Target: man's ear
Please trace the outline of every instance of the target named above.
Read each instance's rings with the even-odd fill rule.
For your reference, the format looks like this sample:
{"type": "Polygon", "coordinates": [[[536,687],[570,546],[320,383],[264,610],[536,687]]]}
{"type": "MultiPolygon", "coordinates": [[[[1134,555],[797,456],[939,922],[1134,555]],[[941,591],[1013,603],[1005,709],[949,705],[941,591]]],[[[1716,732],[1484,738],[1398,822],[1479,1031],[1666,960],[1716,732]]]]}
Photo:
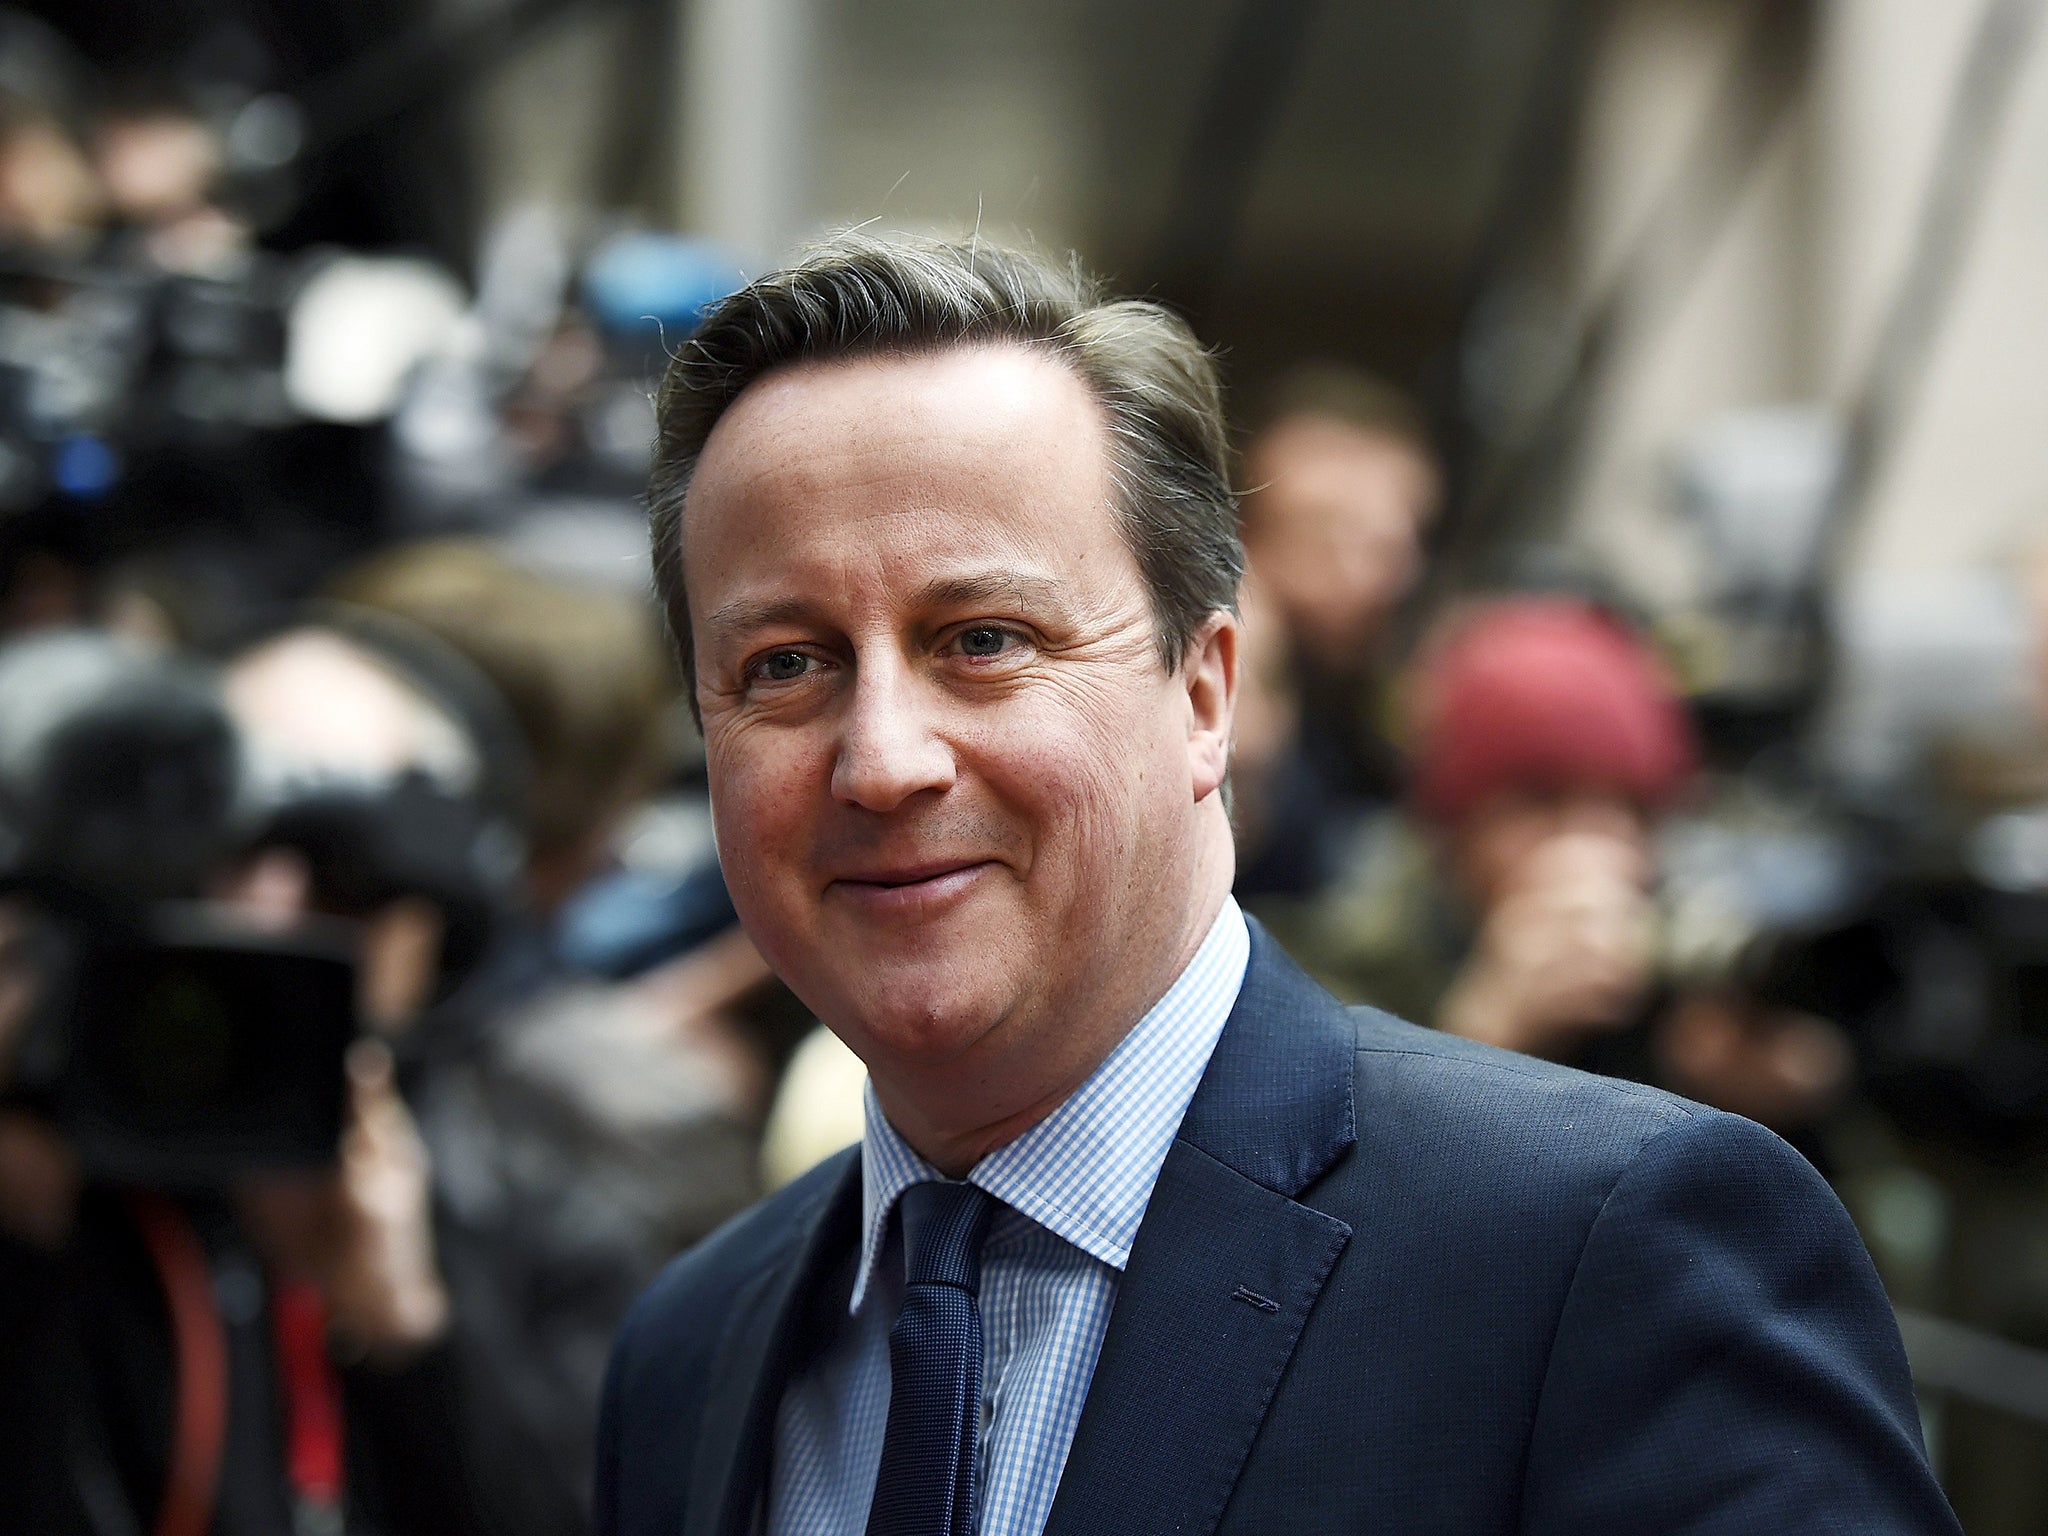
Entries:
{"type": "Polygon", "coordinates": [[[1211,614],[1191,637],[1179,671],[1190,701],[1188,752],[1194,798],[1199,802],[1214,792],[1224,783],[1239,679],[1240,622],[1234,614],[1220,610],[1211,614]]]}

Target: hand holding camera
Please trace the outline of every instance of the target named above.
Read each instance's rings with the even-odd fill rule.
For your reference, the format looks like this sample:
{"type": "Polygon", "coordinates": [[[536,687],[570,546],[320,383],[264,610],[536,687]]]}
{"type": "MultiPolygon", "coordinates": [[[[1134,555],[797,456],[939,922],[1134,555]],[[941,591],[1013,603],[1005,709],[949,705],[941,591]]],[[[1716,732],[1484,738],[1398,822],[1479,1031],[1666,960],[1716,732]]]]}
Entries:
{"type": "Polygon", "coordinates": [[[432,1233],[428,1159],[413,1122],[396,1090],[390,1053],[380,1042],[365,1040],[352,1047],[348,1060],[349,1114],[336,1167],[316,1175],[248,1179],[238,1191],[238,1206],[254,1241],[279,1273],[314,1284],[325,1303],[330,1332],[342,1350],[382,1363],[396,1363],[436,1342],[446,1330],[450,1308],[437,1263],[432,1233]]]}
{"type": "Polygon", "coordinates": [[[1642,882],[1641,859],[1635,849],[1595,833],[1574,831],[1553,835],[1529,856],[1515,884],[1488,911],[1471,958],[1444,1005],[1444,1028],[1514,1050],[1540,1055],[1558,1055],[1589,1035],[1626,1026],[1651,984],[1654,955],[1653,910],[1642,882]]]}

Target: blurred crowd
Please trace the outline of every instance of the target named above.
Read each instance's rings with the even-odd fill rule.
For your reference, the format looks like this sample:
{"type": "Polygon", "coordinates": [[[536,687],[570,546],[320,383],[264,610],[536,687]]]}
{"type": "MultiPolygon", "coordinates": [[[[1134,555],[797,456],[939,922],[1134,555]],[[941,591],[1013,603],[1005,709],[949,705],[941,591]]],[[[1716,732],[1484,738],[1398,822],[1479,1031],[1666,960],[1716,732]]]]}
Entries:
{"type": "Polygon", "coordinates": [[[693,729],[650,601],[638,504],[652,419],[647,386],[663,340],[734,281],[715,256],[673,237],[524,213],[494,231],[471,286],[424,258],[268,239],[299,124],[288,100],[158,80],[90,82],[54,35],[10,13],[0,24],[0,1025],[0,1529],[46,1532],[575,1532],[586,1526],[595,1405],[612,1332],[658,1266],[757,1195],[760,1126],[806,1021],[737,930],[710,849],[693,729]]]}
{"type": "MultiPolygon", "coordinates": [[[[51,44],[9,19],[0,98],[0,1528],[44,1532],[567,1532],[584,1527],[594,1403],[613,1327],[664,1258],[860,1132],[860,1067],[807,1019],[737,930],[711,850],[695,732],[650,601],[638,509],[659,351],[734,280],[715,252],[659,233],[522,211],[490,233],[470,284],[420,258],[271,248],[263,221],[296,132],[288,103],[143,86],[78,93],[19,63],[51,44]]],[[[1246,637],[1232,785],[1241,902],[1333,990],[1437,1028],[1671,1089],[1759,1119],[1800,1147],[1843,1191],[1896,1298],[2022,1344],[2048,1345],[2048,560],[2029,550],[1961,592],[1957,610],[2013,615],[1994,658],[2030,706],[1981,733],[1941,709],[1941,625],[1859,652],[1847,617],[1830,699],[1728,701],[1688,677],[1699,644],[1561,559],[1532,558],[1489,587],[1437,582],[1448,484],[1426,415],[1403,392],[1347,367],[1308,363],[1241,392],[1246,637]]],[[[2021,1530],[2048,1520],[2044,1430],[1953,1399],[1929,1413],[1953,1493],[2021,1530]]]]}
{"type": "MultiPolygon", "coordinates": [[[[1413,411],[1372,380],[1314,367],[1285,380],[1245,439],[1248,655],[1235,770],[1240,898],[1338,994],[1496,1045],[1659,1086],[1758,1120],[1787,1138],[1831,1178],[1857,1218],[1895,1300],[2029,1346],[2048,1344],[2048,585],[2042,548],[2019,548],[2002,568],[1865,592],[1832,619],[1833,689],[1744,697],[1688,686],[1682,663],[1700,638],[1618,601],[1601,580],[1558,559],[1523,559],[1524,574],[1490,589],[1431,594],[1424,585],[1443,486],[1437,459],[1413,411]]],[[[1924,1403],[1938,1464],[1970,1530],[2033,1530],[2048,1518],[2048,1429],[1972,1401],[2015,1358],[1985,1360],[1968,1392],[1924,1403]]]]}

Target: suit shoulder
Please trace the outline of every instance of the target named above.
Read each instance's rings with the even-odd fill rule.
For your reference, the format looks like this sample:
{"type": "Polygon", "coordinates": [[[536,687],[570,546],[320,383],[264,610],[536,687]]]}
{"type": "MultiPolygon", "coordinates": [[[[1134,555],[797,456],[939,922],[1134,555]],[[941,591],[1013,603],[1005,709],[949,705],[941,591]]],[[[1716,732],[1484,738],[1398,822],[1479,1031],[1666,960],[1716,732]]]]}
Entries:
{"type": "Polygon", "coordinates": [[[1463,1160],[1515,1170],[1540,1169],[1556,1174],[1572,1166],[1593,1177],[1616,1177],[1646,1145],[1672,1130],[1687,1125],[1710,1140],[1728,1136],[1747,1141],[1751,1132],[1783,1147],[1763,1128],[1648,1085],[1603,1077],[1404,1022],[1373,1008],[1347,1009],[1355,1032],[1357,1115],[1362,1135],[1375,1125],[1389,1133],[1448,1140],[1463,1160]]]}
{"type": "Polygon", "coordinates": [[[1720,1112],[1650,1085],[1598,1075],[1404,1021],[1371,1006],[1353,1005],[1345,1009],[1353,1027],[1362,1067],[1368,1058],[1418,1058],[1448,1079],[1469,1082],[1499,1077],[1502,1089],[1540,1095],[1562,1091],[1586,1093],[1611,1101],[1615,1111],[1647,1114],[1663,1125],[1695,1115],[1720,1112]]]}
{"type": "Polygon", "coordinates": [[[1698,1209],[1769,1210],[1790,1223],[1823,1221],[1837,1234],[1841,1255],[1861,1256],[1838,1202],[1804,1158],[1763,1126],[1644,1085],[1597,1076],[1399,1022],[1374,1010],[1351,1010],[1357,1043],[1354,1097],[1356,1140],[1351,1155],[1325,1178],[1315,1204],[1380,1234],[1407,1233],[1417,1271],[1515,1276],[1523,1286],[1545,1275],[1560,1299],[1595,1229],[1625,1235],[1698,1209]]]}

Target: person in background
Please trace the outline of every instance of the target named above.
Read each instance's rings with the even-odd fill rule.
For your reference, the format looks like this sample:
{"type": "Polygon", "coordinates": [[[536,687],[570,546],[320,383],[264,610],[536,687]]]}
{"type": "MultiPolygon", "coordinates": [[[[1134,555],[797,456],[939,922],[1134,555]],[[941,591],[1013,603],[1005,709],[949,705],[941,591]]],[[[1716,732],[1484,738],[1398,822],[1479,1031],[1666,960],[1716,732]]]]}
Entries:
{"type": "Polygon", "coordinates": [[[1795,1134],[1811,1123],[1845,1087],[1850,1061],[1839,1031],[1809,1017],[1777,1013],[1724,993],[1673,988],[1662,969],[1656,832],[1660,819],[1699,786],[1694,736],[1673,683],[1648,645],[1610,614],[1573,597],[1521,597],[1488,601],[1466,612],[1425,648],[1406,684],[1412,723],[1412,780],[1405,812],[1384,819],[1354,848],[1350,877],[1322,903],[1262,907],[1319,975],[1345,993],[1486,1043],[1611,1074],[1657,1082],[1795,1134]]]}
{"type": "Polygon", "coordinates": [[[1369,375],[1328,364],[1302,367],[1284,376],[1271,391],[1242,459],[1244,540],[1248,573],[1278,618],[1301,695],[1303,755],[1327,794],[1340,800],[1382,803],[1399,793],[1399,767],[1382,729],[1382,698],[1388,628],[1422,572],[1423,541],[1442,499],[1442,476],[1421,415],[1403,394],[1369,375]]]}
{"type": "MultiPolygon", "coordinates": [[[[519,815],[525,841],[524,910],[571,969],[584,969],[587,926],[572,938],[560,930],[574,906],[588,919],[591,892],[602,884],[608,912],[626,895],[654,899],[632,882],[605,881],[626,819],[662,782],[669,768],[668,727],[675,721],[676,678],[650,609],[621,592],[545,575],[517,563],[482,540],[451,538],[398,546],[340,575],[327,591],[338,602],[417,626],[472,664],[507,708],[527,765],[519,815]]],[[[714,862],[689,874],[661,909],[631,913],[654,930],[637,944],[620,934],[614,948],[634,963],[602,968],[602,974],[634,976],[689,1028],[723,1044],[762,1102],[802,1031],[783,993],[734,919],[714,862]]]]}
{"type": "MultiPolygon", "coordinates": [[[[332,1171],[302,1175],[251,1175],[229,1194],[137,1193],[85,1180],[62,1135],[36,1118],[0,1110],[0,1529],[49,1536],[143,1528],[202,1536],[263,1536],[331,1516],[337,1536],[444,1536],[496,1528],[480,1520],[464,1418],[471,1411],[451,1341],[451,1308],[437,1268],[424,1152],[393,1085],[389,1054],[359,1049],[351,1058],[349,1127],[332,1171]],[[203,1410],[176,1406],[198,1390],[188,1314],[195,1286],[223,1298],[210,1355],[226,1378],[203,1410]],[[197,1420],[219,1425],[212,1461],[194,1437],[197,1420]]],[[[0,1093],[30,1002],[20,915],[1,915],[0,1093]]]]}
{"type": "Polygon", "coordinates": [[[1644,647],[1615,621],[1576,600],[1540,598],[1492,601],[1468,612],[1428,646],[1404,683],[1411,730],[1411,784],[1403,806],[1374,818],[1344,854],[1344,875],[1320,899],[1255,903],[1253,907],[1320,979],[1343,994],[1505,1048],[1564,1060],[1629,1021],[1651,988],[1653,951],[1651,822],[1689,785],[1696,767],[1690,732],[1674,694],[1644,647]]]}
{"type": "MultiPolygon", "coordinates": [[[[540,831],[542,878],[592,831],[588,822],[526,820],[525,741],[484,673],[426,629],[387,611],[335,609],[241,654],[227,669],[226,694],[257,761],[310,809],[279,826],[252,862],[249,885],[280,903],[370,920],[371,943],[410,958],[409,978],[365,1009],[390,1046],[434,1198],[434,1252],[449,1301],[451,1347],[469,1397],[491,1407],[464,1419],[485,1527],[517,1536],[571,1536],[585,1527],[589,1447],[607,1339],[634,1292],[670,1256],[750,1198],[762,1069],[714,1002],[745,989],[725,972],[612,986],[564,975],[520,909],[534,899],[536,861],[521,861],[504,821],[540,831]]],[[[590,818],[610,813],[623,775],[648,772],[558,736],[534,773],[590,818]],[[564,765],[581,761],[599,782],[577,781],[564,765]]],[[[586,632],[583,646],[538,603],[528,617],[567,662],[598,680],[622,657],[586,632]]],[[[552,719],[573,720],[574,701],[554,695],[552,719]]]]}
{"type": "Polygon", "coordinates": [[[628,811],[658,784],[665,766],[661,725],[677,685],[651,612],[622,594],[568,584],[522,568],[481,540],[448,539],[405,545],[372,556],[329,583],[325,595],[337,602],[397,617],[435,636],[481,672],[511,715],[529,762],[520,813],[526,838],[525,895],[534,914],[544,922],[607,861],[619,825],[628,811]]]}
{"type": "Polygon", "coordinates": [[[103,191],[120,256],[129,263],[167,273],[219,277],[232,275],[252,244],[253,234],[247,223],[229,211],[219,195],[227,151],[219,132],[186,92],[165,83],[138,81],[119,91],[98,112],[91,136],[94,172],[103,191]]]}
{"type": "Polygon", "coordinates": [[[0,88],[0,251],[76,257],[88,251],[98,238],[107,212],[107,197],[81,144],[52,105],[0,88]]]}
{"type": "MultiPolygon", "coordinates": [[[[349,1062],[339,1144],[317,1165],[286,1170],[262,1158],[202,1173],[143,1155],[108,1161],[101,1132],[50,1077],[82,1015],[66,954],[117,974],[133,953],[118,936],[130,905],[170,898],[249,943],[327,942],[280,876],[290,870],[262,860],[242,865],[212,835],[207,806],[239,799],[228,764],[240,755],[210,678],[187,664],[132,654],[116,641],[82,632],[40,637],[1,649],[10,756],[8,894],[0,903],[0,1530],[44,1536],[150,1530],[167,1536],[266,1536],[292,1528],[337,1536],[441,1536],[481,1529],[467,1415],[494,1405],[466,1397],[438,1255],[426,1158],[381,1039],[356,1041],[349,1062]],[[70,813],[59,819],[37,810],[57,793],[70,813]]],[[[355,972],[367,1013],[418,995],[424,976],[391,911],[366,910],[355,972]]],[[[128,1039],[156,1029],[204,1041],[223,1039],[205,987],[167,993],[174,1004],[128,1039]]]]}
{"type": "Polygon", "coordinates": [[[685,1021],[725,1040],[764,1096],[797,1038],[764,962],[738,929],[714,863],[685,877],[670,909],[630,911],[623,916],[649,925],[645,936],[599,934],[611,947],[592,941],[587,921],[594,889],[615,921],[621,883],[644,910],[650,897],[630,882],[607,882],[622,827],[669,771],[677,680],[649,608],[624,593],[550,576],[521,565],[482,539],[448,538],[403,545],[371,557],[329,583],[327,596],[351,608],[383,614],[432,636],[474,667],[505,709],[524,764],[518,814],[525,845],[522,910],[537,931],[531,936],[571,968],[639,978],[685,1021]],[[585,952],[596,948],[629,963],[588,966],[585,952]],[[587,919],[573,936],[562,930],[579,913],[587,919]]]}
{"type": "Polygon", "coordinates": [[[1627,1026],[1647,1000],[1655,975],[1653,824],[1685,792],[1698,772],[1696,748],[1675,691],[1646,645],[1609,617],[1573,601],[1536,599],[1495,604],[1453,629],[1424,661],[1415,684],[1416,738],[1410,803],[1434,836],[1443,870],[1475,924],[1472,944],[1430,1014],[1440,1028],[1507,1048],[1560,1060],[1580,1055],[1592,1040],[1627,1026]]]}

